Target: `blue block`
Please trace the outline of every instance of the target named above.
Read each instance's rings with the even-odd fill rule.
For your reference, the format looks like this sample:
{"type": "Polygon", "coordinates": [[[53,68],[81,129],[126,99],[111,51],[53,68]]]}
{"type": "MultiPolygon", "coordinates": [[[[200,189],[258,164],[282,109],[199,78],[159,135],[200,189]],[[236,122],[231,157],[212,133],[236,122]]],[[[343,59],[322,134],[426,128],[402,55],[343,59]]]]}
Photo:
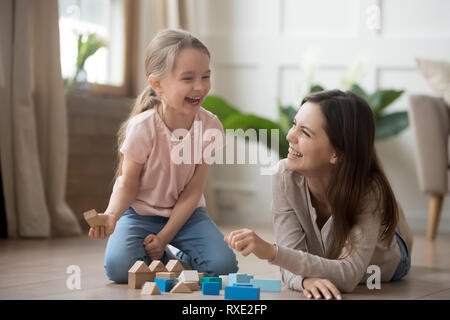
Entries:
{"type": "Polygon", "coordinates": [[[225,289],[225,299],[238,300],[259,300],[260,298],[260,289],[258,288],[249,287],[245,286],[241,286],[237,285],[239,286],[226,286],[225,289]]]}
{"type": "Polygon", "coordinates": [[[220,295],[221,283],[217,282],[202,282],[202,294],[205,295],[220,295]]]}
{"type": "Polygon", "coordinates": [[[254,287],[253,284],[249,283],[233,283],[233,286],[236,287],[254,287]]]}
{"type": "Polygon", "coordinates": [[[228,277],[228,282],[229,286],[231,286],[235,283],[249,283],[250,281],[253,277],[243,273],[230,273],[228,277]]]}
{"type": "Polygon", "coordinates": [[[251,279],[250,282],[254,287],[258,287],[261,291],[276,292],[281,292],[281,280],[263,279],[251,279]]]}
{"type": "Polygon", "coordinates": [[[154,278],[154,282],[156,283],[158,287],[161,292],[169,292],[172,288],[174,284],[174,280],[176,279],[168,279],[158,278],[154,278]]]}

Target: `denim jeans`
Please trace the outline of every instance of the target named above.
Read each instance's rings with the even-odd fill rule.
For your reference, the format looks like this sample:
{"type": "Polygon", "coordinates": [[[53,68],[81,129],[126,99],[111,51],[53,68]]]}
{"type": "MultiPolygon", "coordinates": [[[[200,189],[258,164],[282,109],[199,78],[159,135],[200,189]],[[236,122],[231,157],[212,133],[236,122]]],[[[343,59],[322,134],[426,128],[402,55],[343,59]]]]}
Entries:
{"type": "MultiPolygon", "coordinates": [[[[224,236],[208,215],[204,207],[198,207],[178,232],[170,244],[182,251],[176,255],[182,257],[183,265],[189,264],[197,271],[206,273],[207,276],[215,276],[238,272],[236,256],[224,240],[224,236]]],[[[104,265],[107,276],[110,280],[120,283],[126,283],[128,279],[128,271],[137,260],[143,260],[148,266],[152,260],[147,256],[142,241],[150,234],[157,234],[167,224],[168,218],[159,216],[145,216],[137,214],[131,206],[117,222],[115,230],[108,240],[105,253],[104,265]]],[[[160,260],[165,264],[171,258],[166,251],[160,260]]]]}
{"type": "Polygon", "coordinates": [[[411,264],[411,256],[409,252],[408,251],[406,244],[402,238],[399,232],[398,228],[396,228],[395,232],[395,236],[399,247],[401,252],[401,259],[399,264],[391,280],[392,281],[397,281],[406,276],[409,271],[411,264]]]}

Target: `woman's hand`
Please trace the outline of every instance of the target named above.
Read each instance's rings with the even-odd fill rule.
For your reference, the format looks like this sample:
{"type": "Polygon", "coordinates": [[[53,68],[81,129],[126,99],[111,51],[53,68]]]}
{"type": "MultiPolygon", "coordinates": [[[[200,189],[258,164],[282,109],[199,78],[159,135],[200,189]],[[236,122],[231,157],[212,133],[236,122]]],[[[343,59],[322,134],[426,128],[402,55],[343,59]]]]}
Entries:
{"type": "Polygon", "coordinates": [[[114,232],[116,224],[116,218],[114,215],[106,214],[102,213],[104,214],[98,214],[97,216],[104,221],[104,225],[102,226],[91,227],[89,230],[89,237],[95,239],[104,239],[106,238],[114,232]]]}
{"type": "Polygon", "coordinates": [[[313,278],[304,278],[303,281],[303,294],[309,299],[313,298],[318,299],[326,298],[328,300],[334,298],[339,300],[343,299],[339,291],[332,282],[327,279],[313,278]]]}
{"type": "Polygon", "coordinates": [[[158,260],[163,256],[165,247],[166,247],[166,243],[157,235],[153,234],[150,234],[144,239],[143,244],[146,252],[149,257],[153,260],[158,260]]]}
{"type": "Polygon", "coordinates": [[[228,244],[230,248],[235,249],[245,256],[249,255],[251,253],[255,254],[258,258],[263,259],[272,260],[276,257],[277,248],[272,244],[267,242],[262,239],[253,231],[249,229],[242,229],[233,231],[227,236],[224,239],[228,244]]]}

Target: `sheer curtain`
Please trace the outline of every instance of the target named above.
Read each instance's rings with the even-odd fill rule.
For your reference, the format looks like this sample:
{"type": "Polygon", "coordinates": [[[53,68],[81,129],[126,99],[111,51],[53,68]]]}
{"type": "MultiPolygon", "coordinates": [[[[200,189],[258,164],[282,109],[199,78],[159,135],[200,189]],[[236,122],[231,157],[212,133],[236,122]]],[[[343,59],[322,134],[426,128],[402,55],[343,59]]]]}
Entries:
{"type": "Polygon", "coordinates": [[[1,37],[0,62],[0,155],[5,201],[8,237],[40,237],[81,235],[81,228],[75,216],[65,201],[67,162],[68,158],[68,134],[66,105],[60,63],[58,16],[58,0],[37,1],[33,0],[1,0],[0,5],[0,31],[1,37]]]}

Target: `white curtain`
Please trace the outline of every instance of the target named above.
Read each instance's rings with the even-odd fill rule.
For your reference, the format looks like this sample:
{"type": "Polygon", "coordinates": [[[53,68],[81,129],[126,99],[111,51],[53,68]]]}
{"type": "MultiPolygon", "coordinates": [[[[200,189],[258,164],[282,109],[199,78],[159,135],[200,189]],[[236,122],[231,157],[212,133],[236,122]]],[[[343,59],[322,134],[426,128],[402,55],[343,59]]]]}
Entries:
{"type": "Polygon", "coordinates": [[[60,64],[58,14],[58,0],[37,1],[33,0],[0,0],[0,7],[0,116],[0,158],[5,200],[8,237],[40,237],[81,235],[81,229],[77,219],[65,201],[68,146],[67,112],[60,64]]]}

